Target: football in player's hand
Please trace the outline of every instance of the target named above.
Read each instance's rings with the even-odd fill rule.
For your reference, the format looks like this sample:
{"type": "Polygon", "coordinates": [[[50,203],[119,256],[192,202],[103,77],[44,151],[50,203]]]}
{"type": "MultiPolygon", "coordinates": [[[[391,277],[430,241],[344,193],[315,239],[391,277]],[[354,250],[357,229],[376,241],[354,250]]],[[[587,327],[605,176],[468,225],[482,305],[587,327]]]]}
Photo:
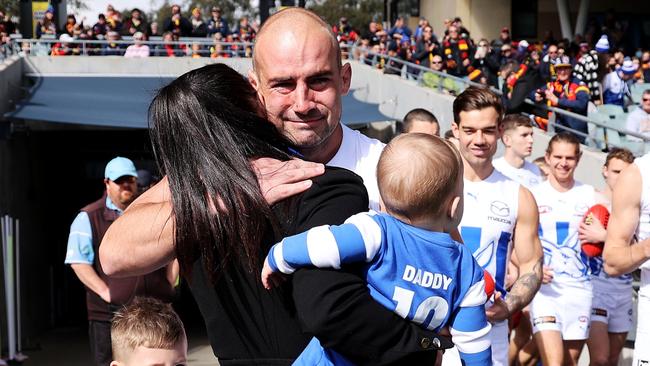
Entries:
{"type": "MultiPolygon", "coordinates": [[[[588,225],[592,224],[594,220],[598,220],[603,226],[606,230],[609,220],[610,214],[607,208],[600,204],[596,204],[589,209],[586,213],[584,217],[584,222],[588,225]]],[[[582,250],[587,256],[592,257],[598,256],[602,254],[603,250],[604,242],[594,243],[587,242],[582,244],[582,250]]]]}
{"type": "Polygon", "coordinates": [[[494,293],[495,287],[495,283],[493,278],[487,270],[484,270],[484,275],[485,291],[488,299],[490,299],[494,293]]]}

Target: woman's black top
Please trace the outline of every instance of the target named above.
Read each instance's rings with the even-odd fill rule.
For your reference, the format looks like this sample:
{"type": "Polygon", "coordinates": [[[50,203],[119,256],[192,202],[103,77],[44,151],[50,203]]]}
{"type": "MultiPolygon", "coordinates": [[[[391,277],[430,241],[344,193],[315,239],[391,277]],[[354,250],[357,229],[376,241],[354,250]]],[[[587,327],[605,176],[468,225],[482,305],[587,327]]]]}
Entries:
{"type": "MultiPolygon", "coordinates": [[[[243,266],[231,266],[214,286],[210,282],[198,260],[194,267],[190,286],[204,318],[212,348],[221,365],[289,365],[303,350],[312,336],[316,335],[324,346],[333,348],[357,364],[434,364],[436,353],[431,341],[436,335],[400,318],[372,299],[367,289],[365,279],[356,274],[355,268],[340,270],[307,269],[298,271],[281,287],[268,291],[261,286],[260,273],[252,273],[243,266]]],[[[295,234],[323,224],[342,224],[348,217],[368,209],[367,193],[359,176],[347,170],[328,167],[324,175],[313,179],[313,185],[308,191],[273,207],[285,236],[295,234]]],[[[270,247],[282,238],[270,234],[262,245],[261,255],[263,259],[270,247]]]]}

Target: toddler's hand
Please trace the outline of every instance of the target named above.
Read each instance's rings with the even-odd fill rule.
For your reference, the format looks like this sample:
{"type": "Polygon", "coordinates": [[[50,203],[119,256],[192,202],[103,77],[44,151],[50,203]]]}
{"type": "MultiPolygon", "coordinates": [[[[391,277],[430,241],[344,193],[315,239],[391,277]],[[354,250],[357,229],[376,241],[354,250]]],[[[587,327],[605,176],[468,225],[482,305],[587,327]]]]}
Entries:
{"type": "Polygon", "coordinates": [[[262,283],[265,289],[269,290],[274,287],[278,287],[281,283],[281,282],[285,281],[285,277],[280,273],[274,272],[268,263],[268,258],[266,258],[263,267],[262,271],[261,276],[262,283]]]}

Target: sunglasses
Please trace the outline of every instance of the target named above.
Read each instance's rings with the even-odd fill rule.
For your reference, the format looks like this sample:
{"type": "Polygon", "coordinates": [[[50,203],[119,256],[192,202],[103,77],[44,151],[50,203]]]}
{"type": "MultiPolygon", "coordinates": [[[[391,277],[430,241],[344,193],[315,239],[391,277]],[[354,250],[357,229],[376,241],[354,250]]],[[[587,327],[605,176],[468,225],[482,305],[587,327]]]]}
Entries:
{"type": "Polygon", "coordinates": [[[432,64],[442,64],[442,62],[440,61],[433,61],[432,64]]]}
{"type": "Polygon", "coordinates": [[[650,102],[650,98],[643,98],[642,101],[645,102],[650,102]]]}

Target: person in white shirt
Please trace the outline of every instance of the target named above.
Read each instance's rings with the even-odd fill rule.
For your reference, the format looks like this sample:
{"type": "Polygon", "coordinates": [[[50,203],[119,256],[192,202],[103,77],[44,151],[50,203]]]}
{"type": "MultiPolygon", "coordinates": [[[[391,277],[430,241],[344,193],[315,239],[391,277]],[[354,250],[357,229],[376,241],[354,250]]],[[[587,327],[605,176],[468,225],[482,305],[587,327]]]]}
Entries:
{"type": "Polygon", "coordinates": [[[544,365],[552,366],[569,365],[576,365],[585,342],[588,337],[592,302],[592,287],[587,257],[582,252],[578,234],[578,228],[587,210],[596,204],[594,187],[575,181],[574,173],[581,156],[580,143],[577,137],[570,133],[563,132],[557,134],[550,140],[545,157],[550,169],[548,180],[532,189],[539,211],[539,234],[544,250],[544,264],[550,268],[552,272],[545,271],[545,280],[529,307],[534,336],[544,365]]]}
{"type": "MultiPolygon", "coordinates": [[[[591,271],[591,278],[593,285],[593,295],[590,334],[587,342],[591,365],[618,366],[619,357],[627,337],[627,333],[632,327],[632,309],[633,305],[632,292],[632,275],[628,274],[613,277],[604,272],[602,256],[596,256],[589,259],[589,264],[591,271]]],[[[603,170],[603,175],[606,185],[604,190],[597,192],[597,200],[611,212],[612,191],[622,170],[634,162],[634,156],[628,149],[614,148],[608,153],[603,170]]],[[[591,224],[581,223],[579,229],[579,238],[581,242],[602,243],[606,240],[607,232],[599,220],[593,220],[591,224]]]]}
{"type": "MultiPolygon", "coordinates": [[[[644,135],[650,138],[650,89],[648,89],[643,92],[640,106],[629,114],[626,121],[626,130],[644,135]]],[[[628,136],[628,140],[641,141],[641,139],[632,136],[628,136]]]]}
{"type": "Polygon", "coordinates": [[[536,293],[542,281],[542,250],[538,235],[538,220],[537,205],[529,190],[495,170],[492,164],[492,158],[496,152],[500,131],[499,127],[503,114],[503,107],[498,96],[485,88],[470,87],[458,96],[453,103],[454,121],[452,128],[454,135],[458,140],[458,147],[463,159],[464,171],[464,214],[459,228],[462,239],[482,267],[491,274],[495,281],[495,298],[486,305],[486,313],[493,326],[490,332],[493,365],[508,365],[508,328],[507,319],[527,305],[536,293]],[[505,289],[505,278],[512,248],[515,250],[520,274],[507,293],[505,289]]]}
{"type": "Polygon", "coordinates": [[[501,140],[505,147],[505,151],[503,157],[493,160],[494,167],[507,177],[521,184],[529,189],[538,184],[543,180],[539,168],[534,164],[525,160],[531,155],[533,146],[533,131],[532,124],[529,118],[516,114],[511,114],[505,116],[501,124],[501,129],[502,133],[501,140]]]}
{"type": "Polygon", "coordinates": [[[139,32],[135,32],[133,36],[134,44],[127,47],[125,52],[124,57],[129,58],[144,58],[150,56],[150,49],[148,45],[142,44],[144,37],[143,33],[139,32]]]}

